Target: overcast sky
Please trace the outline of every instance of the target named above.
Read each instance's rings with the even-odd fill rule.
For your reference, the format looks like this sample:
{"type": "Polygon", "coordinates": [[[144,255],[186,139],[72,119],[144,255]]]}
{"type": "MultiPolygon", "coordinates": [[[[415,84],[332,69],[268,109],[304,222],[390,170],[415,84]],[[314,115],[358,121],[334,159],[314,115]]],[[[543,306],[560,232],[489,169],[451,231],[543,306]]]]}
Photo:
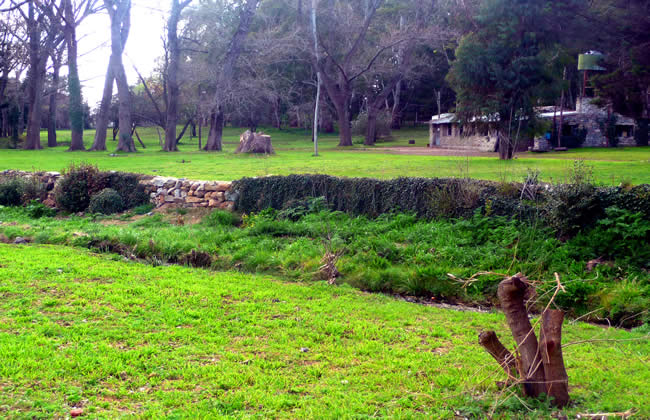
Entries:
{"type": "MultiPolygon", "coordinates": [[[[156,65],[156,61],[162,54],[163,50],[161,37],[164,36],[164,26],[167,15],[169,0],[134,0],[132,9],[130,33],[123,58],[129,84],[137,83],[137,75],[133,69],[134,64],[144,76],[149,75],[156,65]]],[[[82,81],[84,98],[93,109],[101,99],[104,81],[110,54],[110,21],[108,15],[105,12],[90,16],[83,21],[78,30],[79,46],[79,70],[82,81]]]]}

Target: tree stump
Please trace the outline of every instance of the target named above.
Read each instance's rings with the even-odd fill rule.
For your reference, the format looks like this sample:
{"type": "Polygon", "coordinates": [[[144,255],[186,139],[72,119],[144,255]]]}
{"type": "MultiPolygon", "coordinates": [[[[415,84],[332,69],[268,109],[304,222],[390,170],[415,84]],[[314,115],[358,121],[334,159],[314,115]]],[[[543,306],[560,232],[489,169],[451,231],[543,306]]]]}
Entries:
{"type": "Polygon", "coordinates": [[[253,133],[249,129],[240,136],[240,143],[235,153],[271,154],[275,153],[271,143],[271,136],[265,134],[261,132],[257,133],[258,132],[253,133]]]}
{"type": "Polygon", "coordinates": [[[533,290],[526,277],[520,273],[502,281],[498,287],[498,296],[512,334],[517,345],[516,358],[501,344],[494,331],[482,332],[479,336],[479,342],[506,372],[509,381],[519,375],[518,382],[522,384],[524,395],[537,398],[542,394],[552,397],[552,404],[557,407],[564,407],[569,403],[568,378],[564,364],[561,346],[561,330],[564,317],[563,311],[546,309],[541,316],[540,339],[539,343],[529,319],[529,315],[525,305],[526,299],[533,294],[533,290]]]}

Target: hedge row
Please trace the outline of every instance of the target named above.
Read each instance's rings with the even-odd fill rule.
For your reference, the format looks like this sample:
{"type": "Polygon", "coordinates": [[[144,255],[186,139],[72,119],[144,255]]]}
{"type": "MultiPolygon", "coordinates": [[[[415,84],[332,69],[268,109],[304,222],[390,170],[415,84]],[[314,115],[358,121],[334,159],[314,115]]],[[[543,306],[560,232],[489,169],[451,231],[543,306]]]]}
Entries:
{"type": "Polygon", "coordinates": [[[616,207],[641,213],[645,219],[650,219],[650,184],[633,187],[597,187],[587,183],[560,185],[537,184],[524,186],[519,183],[503,183],[481,180],[449,178],[401,178],[389,180],[382,180],[367,178],[341,178],[325,175],[291,175],[256,178],[244,178],[233,183],[237,210],[245,213],[258,212],[268,208],[284,210],[297,206],[309,198],[323,197],[328,208],[356,215],[377,216],[398,211],[409,212],[426,219],[468,217],[480,208],[485,215],[500,215],[528,220],[542,219],[562,236],[571,235],[585,227],[591,225],[604,216],[606,207],[616,207]]]}

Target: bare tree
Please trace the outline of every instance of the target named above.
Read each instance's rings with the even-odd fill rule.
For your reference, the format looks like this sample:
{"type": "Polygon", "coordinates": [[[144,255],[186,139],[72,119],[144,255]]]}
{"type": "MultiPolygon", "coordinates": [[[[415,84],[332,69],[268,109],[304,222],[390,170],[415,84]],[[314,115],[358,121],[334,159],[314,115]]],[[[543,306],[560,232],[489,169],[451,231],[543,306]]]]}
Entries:
{"type": "Polygon", "coordinates": [[[19,12],[25,22],[26,36],[25,42],[27,46],[29,61],[27,92],[27,101],[29,105],[29,112],[26,141],[23,146],[24,149],[41,149],[40,133],[44,83],[48,58],[50,53],[62,40],[59,23],[61,18],[60,11],[53,13],[45,13],[44,10],[56,8],[55,0],[45,1],[29,0],[25,1],[11,0],[10,8],[19,12]]]}
{"type": "MultiPolygon", "coordinates": [[[[318,133],[319,111],[321,88],[321,75],[319,70],[317,68],[317,89],[315,101],[314,112],[313,134],[314,150],[314,156],[318,156],[318,133]]],[[[317,0],[312,0],[312,11],[311,15],[312,33],[314,41],[314,54],[316,62],[320,60],[319,56],[318,37],[316,16],[317,6],[317,0]]]]}
{"type": "MultiPolygon", "coordinates": [[[[423,0],[401,2],[403,14],[400,15],[398,26],[389,21],[385,23],[384,35],[379,45],[392,45],[392,51],[386,56],[377,61],[369,79],[365,84],[366,88],[367,114],[368,120],[364,145],[374,145],[377,138],[377,121],[379,114],[384,107],[391,112],[391,126],[399,107],[401,88],[401,83],[406,79],[417,79],[418,69],[423,68],[415,57],[417,48],[438,41],[444,37],[444,30],[437,27],[428,27],[427,23],[431,21],[431,15],[436,11],[431,7],[425,6],[423,0]],[[392,94],[394,103],[391,111],[388,104],[388,99],[392,94]]],[[[430,73],[431,69],[427,67],[426,71],[430,73]]]]}
{"type": "Polygon", "coordinates": [[[167,96],[166,100],[167,106],[164,151],[178,151],[176,131],[178,108],[179,92],[178,73],[181,50],[177,32],[180,16],[183,9],[188,6],[192,0],[185,0],[181,2],[178,0],[172,0],[171,12],[167,24],[167,41],[169,52],[169,65],[167,69],[167,96]]]}
{"type": "Polygon", "coordinates": [[[104,0],[104,6],[108,12],[111,23],[111,55],[106,75],[102,100],[97,118],[95,140],[90,150],[106,150],[106,130],[108,126],[109,113],[112,95],[113,82],[116,81],[118,90],[119,110],[119,137],[117,150],[127,152],[136,152],[132,134],[131,96],[122,60],[122,56],[129,33],[130,27],[130,20],[131,0],[104,0]]]}
{"type": "Polygon", "coordinates": [[[224,122],[224,111],[225,95],[233,78],[234,70],[235,65],[243,49],[245,41],[251,28],[252,21],[256,11],[258,0],[245,0],[247,1],[241,6],[239,24],[231,40],[230,45],[225,55],[221,69],[217,76],[215,86],[215,91],[210,118],[210,129],[204,150],[209,151],[222,151],[222,138],[224,122]]]}
{"type": "Polygon", "coordinates": [[[49,95],[48,124],[48,147],[57,147],[56,119],[59,89],[60,87],[60,69],[62,65],[63,55],[63,45],[61,45],[53,50],[50,56],[52,63],[52,84],[49,95]]]}
{"type": "Polygon", "coordinates": [[[10,127],[9,117],[10,109],[13,109],[13,113],[20,112],[21,107],[16,103],[24,98],[16,92],[20,77],[27,65],[27,57],[25,45],[21,38],[21,34],[24,35],[24,23],[17,11],[5,11],[1,20],[0,18],[0,112],[0,137],[8,137],[13,135],[12,130],[17,127],[10,127]]]}
{"type": "Polygon", "coordinates": [[[383,0],[368,0],[361,11],[355,10],[347,5],[330,7],[327,22],[324,26],[331,25],[328,29],[328,36],[318,38],[329,40],[319,44],[324,51],[321,59],[312,54],[312,63],[316,71],[320,72],[322,82],[336,110],[339,123],[339,146],[352,146],[351,130],[350,123],[351,119],[350,104],[352,93],[352,85],[355,80],[371,69],[378,57],[391,47],[382,47],[374,51],[370,58],[362,62],[358,61],[361,56],[360,52],[366,42],[370,27],[378,9],[383,4],[383,0]]]}

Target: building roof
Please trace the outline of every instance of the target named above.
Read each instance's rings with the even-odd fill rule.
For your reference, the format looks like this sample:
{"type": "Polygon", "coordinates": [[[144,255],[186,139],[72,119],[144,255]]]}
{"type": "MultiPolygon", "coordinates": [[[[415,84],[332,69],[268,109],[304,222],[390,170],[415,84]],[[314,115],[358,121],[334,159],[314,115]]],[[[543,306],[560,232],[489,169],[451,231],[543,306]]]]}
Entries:
{"type": "MultiPolygon", "coordinates": [[[[560,111],[552,112],[543,112],[539,114],[538,115],[539,118],[543,118],[544,119],[548,118],[559,117],[560,115],[560,111]]],[[[574,110],[570,111],[564,110],[562,113],[563,116],[571,116],[578,115],[581,113],[579,112],[574,110]]]]}
{"type": "MultiPolygon", "coordinates": [[[[458,122],[455,113],[445,113],[438,115],[434,115],[431,119],[429,123],[434,125],[454,123],[458,122]]],[[[617,118],[616,125],[632,126],[636,125],[634,119],[615,113],[617,118]]],[[[552,112],[541,112],[537,114],[538,118],[545,119],[559,118],[560,114],[560,110],[552,112]]],[[[472,118],[471,122],[481,121],[484,122],[489,122],[498,121],[498,116],[494,116],[490,117],[486,116],[476,117],[472,118]]],[[[582,112],[574,110],[565,110],[561,113],[564,117],[568,117],[582,115],[582,112]]]]}
{"type": "Polygon", "coordinates": [[[454,122],[456,122],[455,119],[456,116],[455,113],[444,113],[439,115],[434,115],[431,119],[430,123],[435,125],[440,124],[446,124],[454,122]]]}

